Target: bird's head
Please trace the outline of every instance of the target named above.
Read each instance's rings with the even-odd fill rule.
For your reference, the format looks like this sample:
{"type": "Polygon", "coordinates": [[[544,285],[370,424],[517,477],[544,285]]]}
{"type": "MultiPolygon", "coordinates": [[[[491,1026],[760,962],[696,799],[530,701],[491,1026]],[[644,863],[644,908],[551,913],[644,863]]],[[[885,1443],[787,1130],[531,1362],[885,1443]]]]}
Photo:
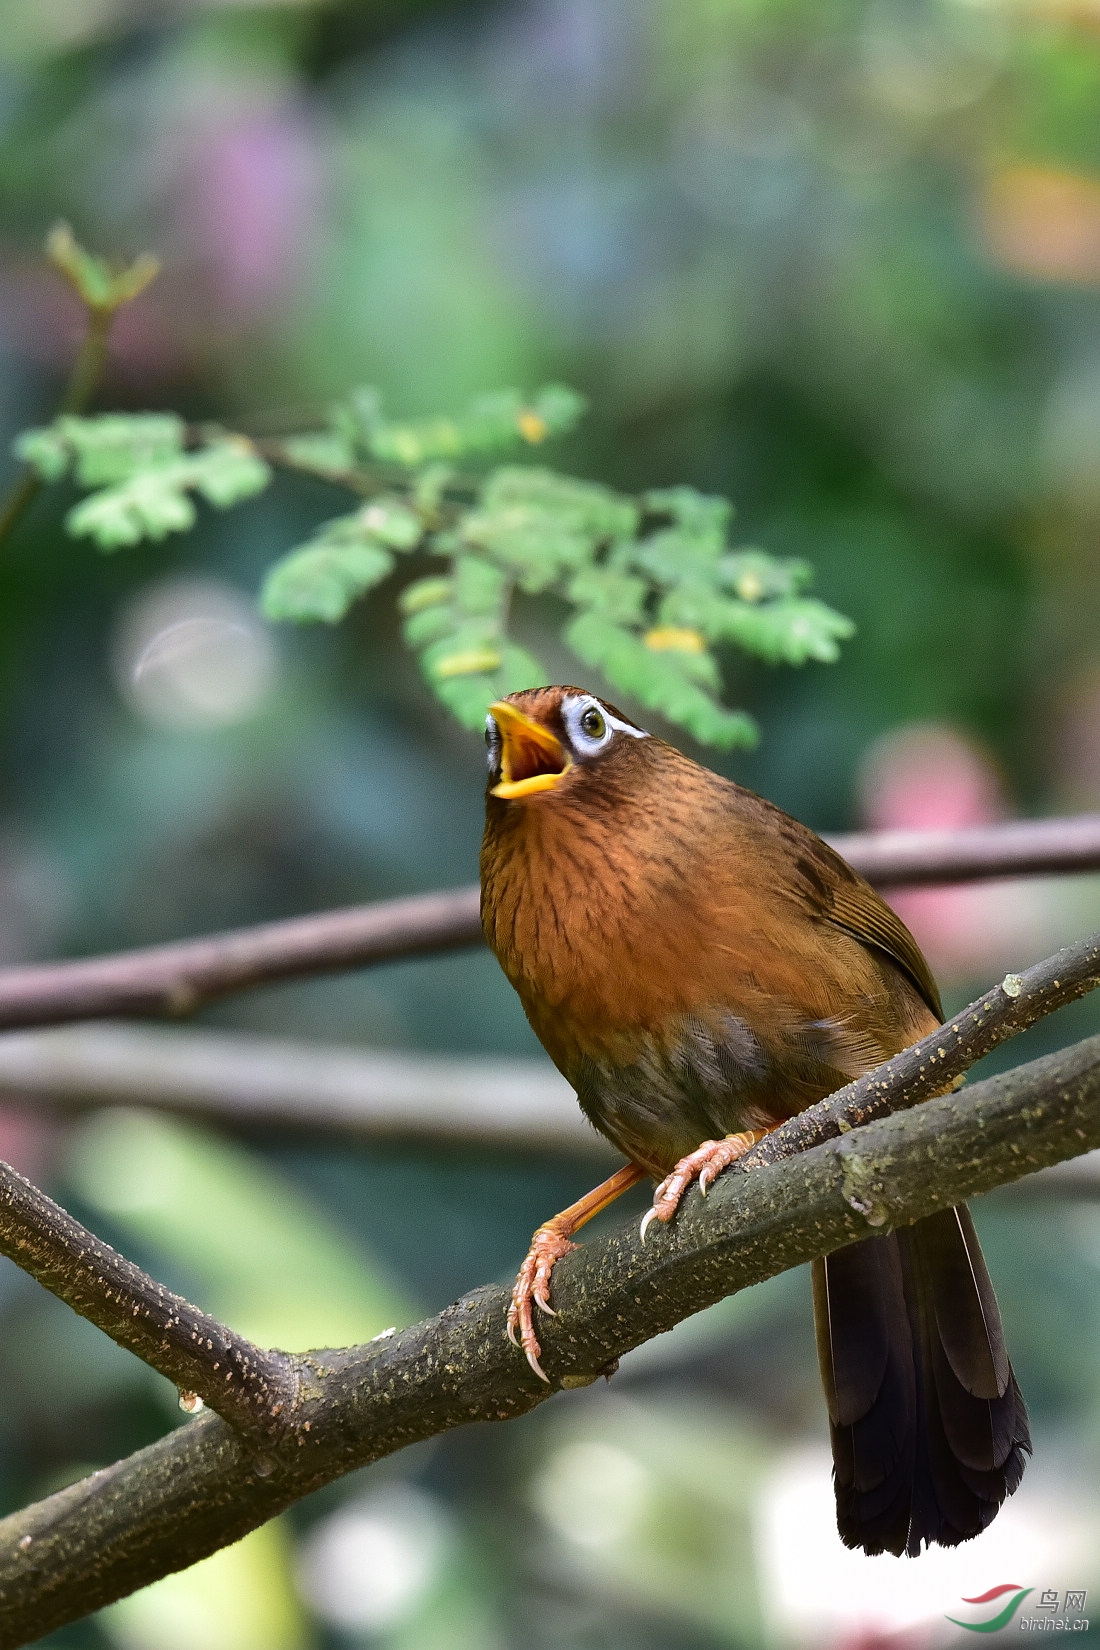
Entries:
{"type": "Polygon", "coordinates": [[[569,795],[598,773],[607,778],[640,753],[640,742],[649,740],[649,735],[612,706],[586,691],[572,686],[550,686],[516,693],[491,705],[486,721],[489,772],[488,795],[508,803],[539,801],[552,795],[569,795]]]}

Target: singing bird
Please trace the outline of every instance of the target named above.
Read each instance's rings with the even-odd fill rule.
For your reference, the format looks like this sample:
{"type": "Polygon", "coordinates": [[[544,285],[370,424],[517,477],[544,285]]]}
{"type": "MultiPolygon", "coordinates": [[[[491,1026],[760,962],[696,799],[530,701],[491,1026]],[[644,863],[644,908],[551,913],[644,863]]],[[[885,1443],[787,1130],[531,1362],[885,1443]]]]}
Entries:
{"type": "MultiPolygon", "coordinates": [[[[867,882],[813,832],[759,796],[712,773],[584,689],[558,685],[517,693],[492,705],[486,727],[489,773],[481,867],[484,932],[551,1059],[575,1089],[585,1115],[628,1159],[619,1173],[537,1230],[513,1292],[507,1328],[542,1377],[532,1307],[549,1312],[550,1272],[580,1226],[646,1175],[660,1181],[647,1220],[669,1221],[690,1184],[706,1185],[770,1129],[928,1033],[943,1019],[936,981],[910,932],[867,882]]],[[[916,1556],[926,1544],[955,1545],[984,1529],[1019,1483],[1030,1444],[1027,1412],[1006,1352],[998,1306],[968,1210],[962,1206],[840,1249],[812,1266],[818,1356],[829,1411],[839,1532],[848,1546],[916,1556]]]]}

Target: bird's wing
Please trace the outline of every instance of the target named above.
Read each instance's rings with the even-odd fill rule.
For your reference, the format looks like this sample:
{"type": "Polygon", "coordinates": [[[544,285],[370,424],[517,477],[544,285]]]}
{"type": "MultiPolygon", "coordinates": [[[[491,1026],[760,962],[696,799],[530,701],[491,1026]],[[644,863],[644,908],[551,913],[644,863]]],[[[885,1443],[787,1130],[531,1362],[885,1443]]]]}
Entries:
{"type": "Polygon", "coordinates": [[[931,1011],[942,1021],[943,1011],[939,991],[928,964],[909,930],[896,914],[869,885],[855,877],[833,887],[828,909],[824,913],[827,919],[865,944],[885,953],[912,982],[931,1011]]]}
{"type": "Polygon", "coordinates": [[[751,797],[750,810],[742,806],[742,817],[752,817],[758,828],[763,822],[768,829],[768,839],[782,842],[803,902],[820,917],[851,935],[864,945],[886,955],[897,966],[939,1021],[944,1018],[938,986],[920,949],[907,927],[881,897],[832,847],[805,826],[750,793],[740,793],[743,798],[751,797]]]}

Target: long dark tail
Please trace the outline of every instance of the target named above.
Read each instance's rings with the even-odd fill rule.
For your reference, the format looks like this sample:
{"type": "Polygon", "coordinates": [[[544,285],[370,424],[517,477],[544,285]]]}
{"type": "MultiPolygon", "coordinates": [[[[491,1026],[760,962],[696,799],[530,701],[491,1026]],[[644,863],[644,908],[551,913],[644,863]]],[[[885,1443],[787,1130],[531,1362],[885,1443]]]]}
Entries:
{"type": "Polygon", "coordinates": [[[1027,1411],[1007,1355],[998,1306],[968,1209],[964,1206],[929,1217],[910,1227],[849,1246],[814,1264],[813,1279],[818,1352],[830,1416],[838,1526],[844,1544],[870,1552],[917,1555],[924,1544],[956,1545],[984,1530],[1019,1483],[1031,1448],[1027,1411]]]}

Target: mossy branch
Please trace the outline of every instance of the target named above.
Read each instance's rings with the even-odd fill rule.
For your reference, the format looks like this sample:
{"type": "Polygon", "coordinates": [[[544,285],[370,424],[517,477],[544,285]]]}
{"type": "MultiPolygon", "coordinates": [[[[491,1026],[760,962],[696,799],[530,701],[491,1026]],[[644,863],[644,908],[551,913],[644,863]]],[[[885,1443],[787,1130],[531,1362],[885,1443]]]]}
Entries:
{"type": "MultiPolygon", "coordinates": [[[[281,1414],[279,1434],[264,1445],[247,1439],[216,1415],[203,1415],[147,1449],[0,1522],[0,1650],[18,1647],[233,1542],[315,1488],[412,1443],[468,1423],[511,1419],[534,1408],[550,1394],[504,1338],[506,1291],[497,1285],[470,1293],[437,1317],[365,1346],[286,1359],[298,1379],[299,1401],[281,1414]]],[[[692,1195],[674,1223],[642,1246],[634,1223],[564,1259],[554,1280],[557,1316],[544,1333],[544,1361],[554,1389],[582,1386],[611,1371],[625,1352],[729,1294],[874,1232],[881,1232],[1100,1146],[1100,1037],[869,1126],[783,1161],[720,1180],[705,1203],[692,1195]]]]}

